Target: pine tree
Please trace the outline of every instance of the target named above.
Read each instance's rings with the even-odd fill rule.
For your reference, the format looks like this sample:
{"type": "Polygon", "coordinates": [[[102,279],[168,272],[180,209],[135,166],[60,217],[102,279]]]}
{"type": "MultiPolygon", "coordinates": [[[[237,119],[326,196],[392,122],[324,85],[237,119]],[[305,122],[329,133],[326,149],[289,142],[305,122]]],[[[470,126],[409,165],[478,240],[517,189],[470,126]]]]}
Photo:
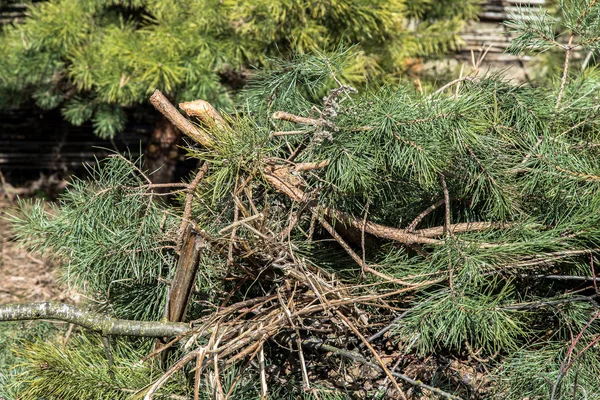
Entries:
{"type": "MultiPolygon", "coordinates": [[[[455,49],[460,43],[458,33],[464,21],[475,17],[477,0],[455,0],[443,8],[436,2],[393,0],[364,1],[360,0],[318,1],[279,0],[275,1],[199,0],[170,1],[160,0],[51,0],[31,5],[25,22],[8,28],[0,35],[0,107],[18,106],[32,98],[41,109],[59,109],[66,120],[76,125],[92,120],[96,135],[109,138],[124,129],[127,117],[126,108],[146,104],[149,95],[157,88],[176,102],[203,98],[218,106],[231,106],[233,95],[254,67],[269,65],[269,57],[286,57],[290,54],[332,50],[338,46],[356,44],[360,50],[344,75],[356,85],[368,78],[393,78],[406,69],[406,59],[433,56],[455,49]]],[[[161,158],[150,164],[150,169],[173,163],[171,152],[179,137],[169,124],[158,121],[148,156],[161,158]]]]}
{"type": "Polygon", "coordinates": [[[24,343],[17,352],[18,368],[6,379],[8,388],[23,398],[78,399],[183,397],[188,398],[265,398],[266,394],[286,398],[359,398],[356,388],[385,377],[387,384],[369,389],[368,396],[529,399],[600,399],[597,381],[600,331],[597,283],[600,213],[598,139],[600,73],[594,68],[570,70],[570,57],[577,48],[592,49],[599,43],[600,5],[594,0],[560,5],[572,11],[561,23],[547,17],[515,21],[513,51],[542,51],[554,46],[564,51],[563,71],[553,86],[516,86],[495,75],[466,75],[428,94],[407,85],[356,90],[343,74],[358,56],[351,51],[298,56],[259,73],[243,93],[243,106],[232,113],[218,112],[203,100],[179,105],[201,125],[191,124],[157,91],[150,102],[194,142],[187,151],[202,164],[186,183],[171,185],[177,204],[155,201],[154,185],[134,161],[115,155],[99,165],[90,181],[76,181],[50,213],[39,204],[23,202],[20,213],[12,218],[19,238],[31,248],[52,253],[64,262],[63,279],[94,300],[91,309],[119,319],[108,325],[92,321],[95,313],[44,305],[0,306],[0,320],[30,319],[42,316],[73,320],[86,326],[66,347],[51,336],[24,343]],[[156,344],[149,329],[141,338],[110,340],[113,335],[132,334],[136,321],[156,321],[156,329],[172,329],[172,342],[156,344]],[[387,349],[398,362],[394,368],[383,360],[387,349]]]}

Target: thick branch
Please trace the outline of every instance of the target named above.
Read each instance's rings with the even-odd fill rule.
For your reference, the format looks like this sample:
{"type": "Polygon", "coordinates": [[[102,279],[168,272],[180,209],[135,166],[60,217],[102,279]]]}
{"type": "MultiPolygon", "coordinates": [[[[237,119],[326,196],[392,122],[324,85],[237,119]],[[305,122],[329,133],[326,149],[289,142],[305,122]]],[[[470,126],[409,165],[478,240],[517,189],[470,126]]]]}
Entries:
{"type": "Polygon", "coordinates": [[[168,307],[166,315],[167,320],[173,322],[179,322],[183,321],[185,314],[193,288],[198,268],[199,259],[202,248],[204,244],[201,238],[197,237],[192,228],[192,224],[188,224],[184,231],[182,245],[175,274],[170,288],[169,295],[168,307]]]}
{"type": "MultiPolygon", "coordinates": [[[[370,222],[365,223],[354,217],[335,210],[319,208],[318,212],[324,212],[328,217],[337,219],[350,225],[357,230],[363,230],[372,235],[382,238],[396,241],[407,244],[417,243],[426,244],[439,244],[443,242],[422,235],[409,233],[405,230],[386,226],[370,222]]],[[[299,202],[305,202],[304,187],[304,180],[291,172],[299,172],[292,166],[277,165],[276,160],[266,160],[263,170],[266,180],[275,189],[287,195],[292,199],[299,202]]],[[[151,103],[180,129],[185,133],[189,124],[195,130],[188,135],[207,147],[211,146],[212,140],[196,128],[182,115],[176,109],[160,92],[156,91],[151,98],[151,103]],[[204,135],[205,138],[198,138],[197,135],[204,135]]],[[[209,103],[198,101],[187,104],[199,104],[203,106],[194,108],[193,115],[198,116],[208,125],[213,118],[216,123],[223,118],[217,119],[218,113],[209,103]],[[205,110],[206,114],[200,116],[205,110]],[[197,112],[200,108],[203,112],[197,112]]],[[[291,114],[278,111],[272,118],[314,125],[319,120],[295,116],[291,114]]],[[[299,164],[299,170],[327,167],[328,159],[317,163],[299,164]]]]}
{"type": "Polygon", "coordinates": [[[167,118],[172,123],[185,134],[197,142],[206,147],[210,147],[212,140],[207,134],[207,133],[199,129],[195,126],[181,114],[159,90],[156,90],[150,98],[151,104],[167,118]]]}
{"type": "Polygon", "coordinates": [[[106,335],[145,337],[169,337],[182,335],[191,330],[189,325],[181,323],[127,320],[114,318],[93,311],[83,310],[71,305],[54,302],[42,302],[38,303],[0,305],[0,321],[13,321],[47,319],[69,322],[106,335]]]}

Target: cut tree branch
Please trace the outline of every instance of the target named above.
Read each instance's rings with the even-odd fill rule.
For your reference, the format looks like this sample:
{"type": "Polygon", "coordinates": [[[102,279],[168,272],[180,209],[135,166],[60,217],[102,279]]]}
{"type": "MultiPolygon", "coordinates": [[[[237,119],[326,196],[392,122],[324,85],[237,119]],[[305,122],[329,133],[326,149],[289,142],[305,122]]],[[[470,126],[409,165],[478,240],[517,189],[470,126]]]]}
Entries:
{"type": "Polygon", "coordinates": [[[116,319],[104,314],[81,309],[71,305],[55,302],[40,302],[38,303],[0,305],[0,321],[17,321],[47,319],[69,322],[100,333],[104,335],[145,337],[154,338],[178,336],[183,335],[192,330],[188,324],[180,323],[116,319]]]}
{"type": "Polygon", "coordinates": [[[151,104],[158,110],[172,123],[185,134],[206,147],[210,147],[212,140],[207,133],[198,128],[182,115],[178,111],[172,104],[159,90],[156,90],[150,98],[151,104]]]}

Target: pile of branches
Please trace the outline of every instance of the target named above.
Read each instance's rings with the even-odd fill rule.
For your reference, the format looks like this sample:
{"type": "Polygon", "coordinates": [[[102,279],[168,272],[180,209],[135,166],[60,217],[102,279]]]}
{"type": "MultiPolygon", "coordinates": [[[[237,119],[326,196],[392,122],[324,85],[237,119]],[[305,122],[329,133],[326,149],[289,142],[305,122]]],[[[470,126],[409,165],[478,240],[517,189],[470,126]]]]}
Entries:
{"type": "MultiPolygon", "coordinates": [[[[398,279],[379,271],[365,262],[366,235],[403,244],[439,243],[447,227],[416,230],[416,226],[435,206],[424,210],[407,229],[393,228],[354,217],[334,208],[321,206],[312,198],[300,173],[325,168],[331,163],[328,159],[318,162],[295,162],[274,157],[261,160],[259,166],[246,167],[235,176],[235,188],[224,196],[233,201],[233,221],[217,231],[207,232],[194,217],[193,206],[203,181],[210,178],[210,161],[203,162],[189,184],[153,184],[151,178],[122,156],[116,155],[110,159],[127,165],[146,184],[131,186],[116,180],[117,186],[101,185],[94,189],[94,197],[116,190],[147,195],[149,208],[154,207],[157,197],[165,194],[163,188],[172,189],[167,194],[183,193],[183,208],[178,229],[167,230],[172,246],[161,246],[174,251],[176,263],[171,281],[161,280],[169,287],[164,317],[168,322],[146,322],[113,318],[97,312],[57,303],[43,303],[7,306],[0,309],[0,320],[56,319],[73,323],[106,336],[135,336],[158,339],[153,350],[142,361],[154,360],[167,369],[164,374],[137,394],[151,400],[176,372],[193,374],[193,398],[198,399],[207,388],[217,398],[230,398],[244,375],[240,373],[226,391],[222,388],[220,372],[241,362],[244,368],[256,366],[260,380],[260,397],[266,399],[268,392],[265,344],[283,342],[296,355],[302,382],[302,390],[318,398],[323,382],[329,375],[309,370],[307,358],[320,365],[318,354],[332,354],[373,370],[372,379],[379,377],[381,394],[406,399],[406,388],[413,387],[453,399],[460,397],[391,369],[373,343],[394,327],[385,315],[398,308],[398,296],[430,286],[442,279],[413,282],[398,279]],[[307,213],[310,223],[308,242],[313,242],[317,224],[335,240],[360,269],[365,284],[358,284],[312,262],[305,254],[297,255],[298,247],[291,239],[292,233],[307,213]],[[200,263],[202,253],[212,253],[225,260],[228,267],[225,279],[235,282],[235,287],[212,313],[188,322],[190,304],[196,295],[197,275],[207,268],[200,263]],[[299,205],[298,210],[286,209],[289,214],[285,220],[268,215],[269,203],[257,204],[253,196],[252,182],[261,178],[277,192],[286,196],[290,205],[299,205]],[[242,301],[236,291],[249,282],[257,282],[261,288],[259,296],[242,301]],[[371,328],[370,319],[380,319],[363,310],[361,306],[384,311],[382,328],[366,338],[366,334],[371,328]],[[363,253],[360,257],[338,230],[351,239],[361,241],[363,253]],[[310,380],[319,380],[318,391],[310,380]],[[346,345],[334,345],[343,337],[346,345]],[[207,386],[201,389],[203,375],[207,386]]],[[[184,133],[205,151],[213,151],[216,135],[234,132],[229,123],[208,103],[200,100],[179,105],[187,114],[200,120],[201,126],[193,124],[181,115],[163,94],[156,90],[150,102],[184,133]]],[[[272,118],[321,129],[330,125],[323,115],[319,120],[276,111],[272,118]]],[[[330,92],[324,103],[327,108],[337,102],[340,96],[355,91],[346,85],[330,92]]],[[[449,227],[457,232],[484,229],[484,225],[457,224],[449,227]]],[[[109,344],[106,344],[109,366],[114,363],[109,344]]],[[[293,131],[271,133],[276,137],[298,133],[293,131]]],[[[59,250],[56,243],[45,243],[41,246],[59,250]]],[[[277,359],[278,350],[270,349],[277,359]]]]}

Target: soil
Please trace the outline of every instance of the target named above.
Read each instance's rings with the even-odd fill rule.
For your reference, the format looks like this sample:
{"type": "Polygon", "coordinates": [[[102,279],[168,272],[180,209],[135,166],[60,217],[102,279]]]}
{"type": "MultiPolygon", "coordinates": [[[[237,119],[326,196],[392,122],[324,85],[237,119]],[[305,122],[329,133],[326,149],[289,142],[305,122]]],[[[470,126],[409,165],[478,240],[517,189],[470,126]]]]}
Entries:
{"type": "Polygon", "coordinates": [[[0,304],[19,302],[31,302],[55,300],[64,301],[70,297],[69,292],[62,286],[57,283],[54,263],[38,254],[29,252],[22,248],[15,242],[9,223],[6,219],[8,213],[14,210],[14,201],[3,197],[0,190],[0,304]]]}

